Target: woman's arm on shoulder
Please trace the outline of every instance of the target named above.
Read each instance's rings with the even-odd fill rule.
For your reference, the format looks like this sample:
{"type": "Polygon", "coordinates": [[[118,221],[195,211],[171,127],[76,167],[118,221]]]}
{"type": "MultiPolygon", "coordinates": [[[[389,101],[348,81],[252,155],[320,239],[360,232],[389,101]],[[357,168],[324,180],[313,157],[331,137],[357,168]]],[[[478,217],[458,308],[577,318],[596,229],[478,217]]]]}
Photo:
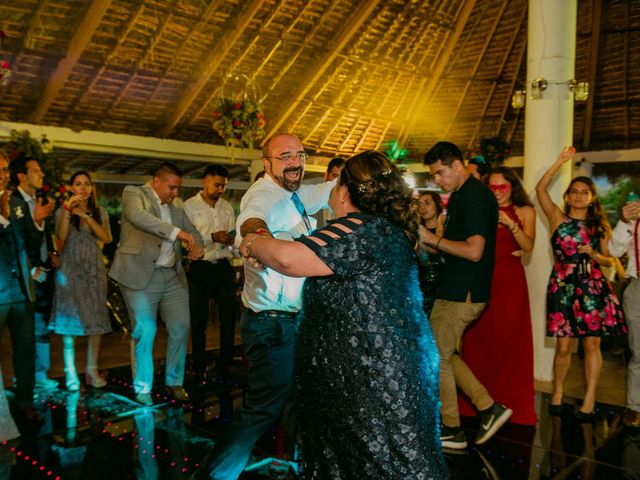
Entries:
{"type": "MultiPolygon", "coordinates": [[[[240,251],[245,260],[251,262],[253,258],[263,266],[268,267],[288,276],[295,277],[308,277],[333,275],[333,271],[307,246],[302,243],[275,239],[268,236],[249,234],[243,238],[240,251]]],[[[309,237],[320,245],[324,242],[309,237]]]]}

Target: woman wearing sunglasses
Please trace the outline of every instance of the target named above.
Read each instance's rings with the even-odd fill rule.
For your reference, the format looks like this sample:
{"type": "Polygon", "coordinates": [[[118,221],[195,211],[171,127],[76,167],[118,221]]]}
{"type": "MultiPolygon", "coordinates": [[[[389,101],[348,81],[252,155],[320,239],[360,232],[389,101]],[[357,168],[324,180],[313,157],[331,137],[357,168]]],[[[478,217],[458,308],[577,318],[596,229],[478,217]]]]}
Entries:
{"type": "MultiPolygon", "coordinates": [[[[508,167],[498,167],[491,170],[488,179],[489,187],[497,199],[499,210],[494,270],[491,289],[491,299],[479,319],[467,329],[463,338],[462,358],[489,392],[496,402],[507,405],[514,410],[510,422],[527,425],[535,425],[533,357],[533,344],[527,284],[521,258],[522,252],[530,252],[534,246],[536,214],[531,202],[516,174],[508,167]]],[[[460,414],[469,416],[475,415],[475,409],[462,397],[460,401],[460,414]]]]}

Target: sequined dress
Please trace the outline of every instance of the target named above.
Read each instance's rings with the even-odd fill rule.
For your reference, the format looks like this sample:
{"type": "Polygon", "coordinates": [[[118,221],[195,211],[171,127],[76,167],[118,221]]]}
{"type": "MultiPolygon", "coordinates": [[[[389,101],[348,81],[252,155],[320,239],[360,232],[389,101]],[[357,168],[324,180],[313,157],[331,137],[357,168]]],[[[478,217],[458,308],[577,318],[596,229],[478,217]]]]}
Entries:
{"type": "MultiPolygon", "coordinates": [[[[56,270],[54,299],[49,329],[58,334],[79,336],[104,334],[112,331],[106,304],[107,286],[106,270],[102,258],[102,253],[95,236],[89,226],[81,222],[79,229],[72,225],[69,226],[69,234],[60,258],[62,266],[56,270]]],[[[102,226],[109,230],[109,221],[106,211],[100,206],[102,226]]],[[[62,216],[62,207],[56,213],[56,228],[62,216]]]]}
{"type": "Polygon", "coordinates": [[[303,312],[296,357],[297,411],[302,478],[344,480],[361,478],[382,479],[446,479],[448,475],[439,440],[439,359],[433,336],[424,312],[418,278],[416,256],[408,239],[400,229],[380,217],[351,213],[312,235],[326,242],[322,247],[309,238],[298,239],[314,251],[335,274],[327,277],[307,279],[303,292],[303,312]],[[338,222],[353,230],[348,234],[336,226],[338,222]],[[328,229],[340,237],[333,238],[322,233],[328,229]]]}
{"type": "MultiPolygon", "coordinates": [[[[442,255],[438,253],[430,252],[425,248],[421,248],[418,253],[419,267],[419,273],[421,289],[423,294],[425,312],[430,315],[432,309],[435,302],[435,297],[441,270],[444,264],[444,259],[442,255]]],[[[427,229],[435,234],[437,229],[427,229]]]]}
{"type": "Polygon", "coordinates": [[[590,235],[585,222],[568,217],[559,226],[553,234],[551,240],[555,260],[547,289],[547,336],[574,337],[613,335],[619,335],[627,331],[624,321],[622,308],[609,282],[603,274],[598,264],[587,255],[578,253],[578,246],[589,244],[596,252],[599,247],[599,239],[594,235],[590,235]]]}

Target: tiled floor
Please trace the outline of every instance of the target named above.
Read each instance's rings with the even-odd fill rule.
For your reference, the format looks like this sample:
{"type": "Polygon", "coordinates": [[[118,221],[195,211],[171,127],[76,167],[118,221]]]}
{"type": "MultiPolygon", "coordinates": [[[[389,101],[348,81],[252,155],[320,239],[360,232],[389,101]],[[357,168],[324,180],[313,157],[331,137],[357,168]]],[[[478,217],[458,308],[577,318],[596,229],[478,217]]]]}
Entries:
{"type": "MultiPolygon", "coordinates": [[[[40,429],[25,429],[19,440],[0,447],[0,479],[133,479],[144,480],[188,478],[204,456],[234,406],[242,402],[243,368],[239,360],[234,368],[237,375],[233,381],[213,383],[205,387],[187,386],[192,391],[192,402],[181,406],[168,402],[160,389],[154,392],[157,405],[152,408],[141,408],[131,400],[130,372],[126,366],[109,370],[110,387],[106,391],[86,389],[73,394],[60,390],[38,396],[38,408],[45,414],[46,422],[40,429]]],[[[547,415],[548,394],[537,393],[538,427],[525,427],[507,424],[489,443],[462,453],[446,452],[452,479],[627,479],[640,477],[640,430],[623,427],[621,420],[622,407],[599,405],[595,423],[579,423],[573,416],[575,399],[569,398],[561,418],[547,415]]],[[[256,450],[252,464],[243,475],[242,479],[294,478],[287,464],[277,459],[280,441],[277,430],[273,429],[265,435],[256,450]]],[[[469,438],[473,438],[475,419],[467,419],[465,426],[469,438]]]]}
{"type": "MultiPolygon", "coordinates": [[[[156,407],[142,408],[131,400],[130,370],[126,363],[128,357],[127,338],[115,335],[106,338],[102,364],[109,367],[109,387],[103,391],[84,388],[75,394],[60,390],[38,395],[38,406],[47,420],[41,428],[23,427],[23,436],[16,441],[0,446],[0,480],[33,479],[130,479],[145,480],[189,478],[212,444],[234,406],[241,403],[244,384],[244,368],[239,357],[234,366],[235,378],[227,382],[214,382],[204,387],[186,383],[193,400],[185,405],[172,404],[164,398],[161,387],[154,391],[156,407]]],[[[471,446],[466,452],[446,452],[452,479],[604,479],[608,480],[640,478],[640,430],[622,426],[625,364],[616,356],[606,353],[601,388],[606,389],[606,395],[599,390],[598,399],[605,398],[618,406],[599,403],[595,423],[580,423],[573,417],[582,388],[581,363],[576,355],[567,387],[566,405],[562,417],[552,417],[547,412],[549,395],[541,391],[535,397],[539,420],[537,427],[525,427],[508,424],[488,443],[480,447],[471,446]]],[[[283,445],[275,427],[265,435],[255,450],[255,456],[241,479],[295,478],[287,463],[277,459],[283,445]]],[[[57,347],[54,343],[52,376],[60,375],[57,347]]],[[[475,434],[475,419],[465,419],[464,426],[471,440],[475,434]]],[[[160,358],[163,353],[163,333],[159,330],[157,353],[160,358]]],[[[217,342],[215,329],[210,329],[209,346],[217,342]]],[[[0,353],[4,366],[10,363],[4,347],[0,353]]],[[[538,390],[549,389],[549,384],[537,384],[538,390]]],[[[156,371],[162,373],[162,362],[158,360],[156,371]]]]}

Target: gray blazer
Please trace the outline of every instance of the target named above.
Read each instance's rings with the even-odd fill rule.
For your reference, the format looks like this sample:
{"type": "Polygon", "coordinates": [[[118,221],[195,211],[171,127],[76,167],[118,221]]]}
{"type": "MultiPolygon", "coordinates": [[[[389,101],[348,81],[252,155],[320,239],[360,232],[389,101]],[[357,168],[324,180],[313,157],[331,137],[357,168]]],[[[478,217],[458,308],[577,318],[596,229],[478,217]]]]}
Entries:
{"type": "MultiPolygon", "coordinates": [[[[183,208],[172,203],[169,205],[172,221],[172,225],[162,221],[158,203],[150,183],[143,186],[126,186],[123,192],[122,202],[123,208],[121,219],[121,233],[119,245],[109,272],[109,276],[124,286],[133,289],[143,289],[149,284],[161,251],[162,240],[168,240],[175,227],[192,234],[198,244],[202,245],[201,236],[186,215],[183,208]]],[[[176,269],[180,282],[187,288],[187,279],[181,262],[182,254],[180,243],[177,239],[174,243],[174,249],[176,256],[176,269]]]]}

